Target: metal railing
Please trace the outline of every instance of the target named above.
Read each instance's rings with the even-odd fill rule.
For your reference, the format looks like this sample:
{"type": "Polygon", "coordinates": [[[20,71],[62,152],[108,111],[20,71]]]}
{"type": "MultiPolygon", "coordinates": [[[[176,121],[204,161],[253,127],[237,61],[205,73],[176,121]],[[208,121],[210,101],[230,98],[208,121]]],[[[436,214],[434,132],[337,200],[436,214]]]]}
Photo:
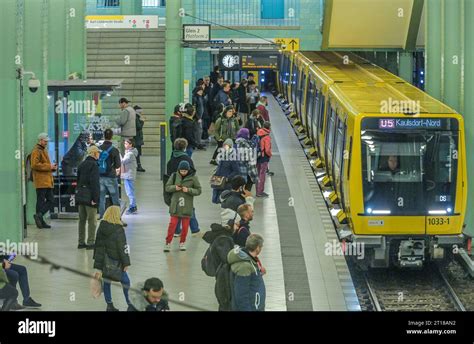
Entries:
{"type": "Polygon", "coordinates": [[[120,0],[97,0],[97,8],[103,9],[104,8],[115,8],[120,7],[120,0]]]}
{"type": "Polygon", "coordinates": [[[195,0],[195,12],[197,17],[204,20],[196,20],[196,23],[205,23],[212,22],[220,25],[229,26],[265,26],[274,27],[283,26],[299,26],[300,4],[301,0],[205,0],[195,0]]]}

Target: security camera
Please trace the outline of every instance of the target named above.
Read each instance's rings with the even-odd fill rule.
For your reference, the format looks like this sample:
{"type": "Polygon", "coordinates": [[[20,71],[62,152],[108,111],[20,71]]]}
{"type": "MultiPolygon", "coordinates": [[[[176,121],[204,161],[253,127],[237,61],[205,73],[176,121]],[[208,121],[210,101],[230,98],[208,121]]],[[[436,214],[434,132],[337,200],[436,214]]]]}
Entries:
{"type": "Polygon", "coordinates": [[[28,86],[30,91],[33,93],[35,93],[41,85],[39,80],[33,77],[28,81],[28,86]]]}

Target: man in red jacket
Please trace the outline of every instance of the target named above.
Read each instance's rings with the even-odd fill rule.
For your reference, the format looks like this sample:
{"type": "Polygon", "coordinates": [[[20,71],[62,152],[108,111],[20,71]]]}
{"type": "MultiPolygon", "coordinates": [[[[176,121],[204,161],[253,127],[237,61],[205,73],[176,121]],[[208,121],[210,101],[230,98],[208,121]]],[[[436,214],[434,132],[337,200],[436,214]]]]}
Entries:
{"type": "Polygon", "coordinates": [[[256,197],[268,197],[269,195],[264,192],[266,175],[268,167],[268,164],[272,156],[271,138],[270,134],[271,130],[271,126],[270,122],[265,122],[263,128],[258,130],[257,134],[260,138],[260,153],[257,159],[258,180],[256,188],[257,190],[256,197]]]}
{"type": "Polygon", "coordinates": [[[257,105],[256,108],[257,109],[260,111],[261,115],[266,122],[268,122],[270,121],[268,109],[267,111],[268,101],[268,100],[266,96],[261,96],[257,105]]]}

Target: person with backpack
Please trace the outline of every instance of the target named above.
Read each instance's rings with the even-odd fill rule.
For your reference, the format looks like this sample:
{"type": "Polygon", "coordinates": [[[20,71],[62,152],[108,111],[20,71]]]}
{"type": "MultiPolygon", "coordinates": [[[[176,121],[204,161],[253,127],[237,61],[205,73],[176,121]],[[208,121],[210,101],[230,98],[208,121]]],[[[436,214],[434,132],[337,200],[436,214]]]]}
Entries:
{"type": "Polygon", "coordinates": [[[46,148],[50,139],[47,133],[42,133],[38,135],[38,142],[30,155],[31,168],[32,172],[31,174],[36,191],[37,198],[36,205],[36,213],[33,215],[37,228],[41,229],[52,228],[44,221],[44,216],[48,211],[52,212],[54,201],[54,196],[53,192],[54,188],[53,172],[57,171],[57,163],[51,164],[48,152],[46,148]]]}
{"type": "Polygon", "coordinates": [[[264,121],[259,110],[255,109],[256,110],[253,110],[248,119],[245,125],[245,126],[249,131],[249,136],[252,140],[253,139],[259,129],[263,128],[264,121]]]}
{"type": "Polygon", "coordinates": [[[251,234],[250,229],[250,223],[253,219],[254,211],[253,206],[249,204],[241,204],[237,209],[237,213],[240,220],[238,223],[238,226],[233,235],[233,239],[235,244],[241,247],[245,247],[246,241],[251,234]]]}
{"type": "Polygon", "coordinates": [[[101,151],[98,162],[99,166],[100,180],[100,192],[99,213],[100,219],[104,216],[106,204],[106,195],[109,194],[112,204],[115,205],[120,206],[119,193],[119,188],[116,171],[121,167],[121,158],[119,150],[113,146],[112,140],[113,136],[113,131],[107,128],[104,132],[104,141],[100,148],[101,151]]]}
{"type": "Polygon", "coordinates": [[[174,143],[177,138],[181,137],[182,125],[182,115],[181,110],[184,111],[184,103],[183,105],[183,109],[180,104],[175,106],[173,115],[171,116],[169,120],[169,124],[170,138],[172,143],[174,143]]]}
{"type": "Polygon", "coordinates": [[[222,90],[222,86],[224,82],[224,80],[222,76],[217,77],[217,81],[212,83],[212,87],[209,93],[209,97],[208,100],[210,103],[212,111],[215,111],[217,107],[220,103],[217,100],[217,94],[222,90]]]}
{"type": "Polygon", "coordinates": [[[170,252],[171,248],[171,243],[179,220],[181,219],[182,229],[179,247],[181,252],[186,250],[185,243],[188,231],[191,215],[192,217],[194,206],[194,197],[199,196],[202,191],[198,177],[189,173],[191,168],[189,163],[186,161],[181,161],[178,166],[178,171],[174,173],[170,176],[166,185],[166,192],[172,193],[171,202],[169,208],[170,216],[171,216],[165,245],[164,252],[170,252]]]}
{"type": "Polygon", "coordinates": [[[233,219],[224,225],[215,223],[211,225],[211,230],[206,232],[203,237],[204,241],[209,244],[209,248],[206,251],[204,256],[201,261],[201,265],[202,269],[207,275],[216,279],[215,288],[215,295],[219,305],[218,311],[231,311],[232,309],[231,274],[230,267],[227,262],[227,256],[230,250],[234,248],[234,243],[232,237],[234,230],[233,219]]]}
{"type": "Polygon", "coordinates": [[[125,154],[121,161],[122,167],[121,179],[123,180],[126,193],[129,200],[129,208],[126,213],[128,215],[137,214],[137,206],[135,194],[135,185],[137,165],[137,160],[138,152],[135,147],[133,139],[125,139],[125,154]]]}
{"type": "Polygon", "coordinates": [[[125,98],[121,98],[119,101],[119,105],[122,112],[119,119],[116,122],[118,126],[119,126],[121,130],[120,135],[122,138],[121,147],[121,151],[123,154],[125,150],[124,143],[126,139],[136,137],[136,112],[129,103],[131,102],[125,98]]]}
{"type": "Polygon", "coordinates": [[[236,212],[237,212],[238,207],[246,203],[252,205],[254,204],[254,199],[249,191],[245,189],[245,179],[239,175],[234,177],[231,181],[231,190],[226,190],[222,192],[220,196],[222,209],[231,209],[236,212]]]}
{"type": "Polygon", "coordinates": [[[270,120],[269,113],[267,109],[268,104],[268,100],[266,96],[261,96],[257,104],[256,109],[258,109],[259,110],[264,121],[269,122],[270,120]]]}
{"type": "Polygon", "coordinates": [[[143,129],[146,118],[145,117],[142,113],[142,109],[140,106],[136,105],[134,109],[136,113],[136,135],[134,138],[135,144],[135,148],[136,148],[138,153],[137,160],[137,172],[146,172],[146,170],[142,167],[141,162],[142,151],[142,147],[144,144],[144,140],[143,129]]]}
{"type": "Polygon", "coordinates": [[[258,178],[257,186],[256,187],[257,191],[256,197],[269,197],[269,195],[264,192],[265,187],[265,183],[268,167],[269,162],[272,156],[271,138],[270,134],[271,128],[270,122],[265,122],[264,127],[257,132],[258,137],[260,138],[257,162],[258,178]]]}
{"type": "Polygon", "coordinates": [[[198,142],[196,138],[197,138],[197,121],[195,116],[196,112],[192,104],[189,103],[185,105],[185,109],[183,113],[182,122],[182,126],[181,137],[187,139],[188,145],[186,152],[191,158],[194,150],[194,149],[199,148],[203,149],[203,145],[198,142]]]}
{"type": "Polygon", "coordinates": [[[231,96],[230,98],[231,91],[231,87],[230,83],[224,82],[222,85],[222,87],[215,96],[214,101],[215,104],[224,104],[224,106],[233,106],[231,96]]]}
{"type": "Polygon", "coordinates": [[[108,276],[104,276],[104,268],[107,271],[109,265],[114,265],[119,267],[120,271],[120,278],[126,303],[130,308],[131,302],[129,298],[130,279],[127,273],[128,267],[131,265],[129,253],[129,247],[125,233],[123,223],[120,217],[120,207],[116,206],[111,206],[105,212],[103,220],[100,224],[96,236],[94,253],[93,257],[94,263],[94,268],[98,270],[95,275],[96,279],[104,278],[103,283],[103,287],[104,295],[107,306],[106,311],[119,311],[114,306],[112,301],[111,284],[111,280],[107,279],[108,276]]]}
{"type": "Polygon", "coordinates": [[[262,251],[264,240],[259,234],[252,234],[246,239],[245,248],[237,248],[229,251],[227,259],[233,274],[232,307],[232,311],[265,311],[266,291],[265,284],[263,278],[266,271],[258,257],[262,251]]]}
{"type": "Polygon", "coordinates": [[[98,162],[100,152],[97,146],[92,145],[87,148],[88,157],[79,165],[77,173],[77,184],[76,203],[78,206],[79,218],[78,229],[79,233],[78,240],[78,249],[94,249],[94,244],[96,235],[97,219],[97,208],[99,204],[100,192],[100,180],[98,162]],[[86,241],[86,222],[88,225],[88,231],[87,244],[86,241]]]}
{"type": "Polygon", "coordinates": [[[215,126],[214,135],[217,142],[217,146],[212,158],[209,164],[217,165],[216,159],[220,149],[223,145],[224,141],[228,139],[234,140],[239,129],[239,125],[237,120],[235,117],[235,111],[232,105],[225,107],[222,115],[216,122],[215,126]]]}
{"type": "Polygon", "coordinates": [[[254,142],[251,141],[249,131],[247,128],[241,128],[237,134],[237,138],[235,142],[235,146],[237,151],[237,157],[240,170],[240,174],[245,180],[247,190],[250,192],[254,183],[255,185],[258,179],[257,162],[257,147],[254,142]]]}
{"type": "Polygon", "coordinates": [[[231,189],[231,181],[235,176],[239,175],[239,171],[240,172],[238,163],[235,157],[236,153],[233,147],[233,142],[230,138],[225,140],[219,154],[218,161],[218,165],[214,175],[220,177],[225,177],[225,183],[219,187],[213,187],[212,202],[216,204],[220,203],[220,196],[223,191],[231,189]]]}
{"type": "MultiPolygon", "coordinates": [[[[189,175],[195,175],[196,171],[193,160],[186,154],[186,149],[188,144],[186,139],[182,138],[178,138],[174,143],[174,149],[172,153],[171,157],[167,164],[167,174],[168,178],[174,173],[178,172],[178,166],[181,161],[186,161],[190,164],[190,168],[189,175]]],[[[195,209],[193,209],[193,213],[190,220],[190,226],[191,232],[193,236],[197,235],[200,232],[199,223],[197,219],[195,209]]],[[[181,232],[181,220],[179,220],[176,229],[174,236],[176,237],[180,236],[181,232]]],[[[170,195],[166,197],[168,197],[169,201],[165,202],[169,207],[171,200],[170,195]]],[[[168,179],[163,181],[165,187],[168,179]]]]}

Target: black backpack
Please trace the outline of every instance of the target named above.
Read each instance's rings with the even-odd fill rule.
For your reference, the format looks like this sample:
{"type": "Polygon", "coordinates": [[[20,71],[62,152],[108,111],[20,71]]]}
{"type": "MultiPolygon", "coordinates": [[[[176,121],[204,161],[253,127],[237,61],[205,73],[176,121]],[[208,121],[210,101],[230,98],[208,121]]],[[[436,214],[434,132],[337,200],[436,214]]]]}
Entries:
{"type": "MultiPolygon", "coordinates": [[[[216,275],[220,268],[222,264],[226,264],[226,262],[221,262],[217,254],[218,253],[213,252],[213,248],[215,248],[214,244],[217,240],[217,238],[216,238],[206,251],[201,261],[201,265],[202,269],[206,274],[208,276],[212,277],[216,277],[216,275]]],[[[232,238],[225,236],[228,240],[232,240],[232,239],[232,238]]],[[[233,245],[233,241],[232,241],[232,245],[233,245]]]]}
{"type": "MultiPolygon", "coordinates": [[[[165,174],[163,177],[163,196],[165,204],[169,206],[171,205],[171,201],[173,193],[169,192],[166,191],[166,185],[170,177],[171,176],[169,176],[165,174]]],[[[172,174],[173,180],[173,184],[175,184],[176,180],[176,173],[174,173],[172,174]]]]}

